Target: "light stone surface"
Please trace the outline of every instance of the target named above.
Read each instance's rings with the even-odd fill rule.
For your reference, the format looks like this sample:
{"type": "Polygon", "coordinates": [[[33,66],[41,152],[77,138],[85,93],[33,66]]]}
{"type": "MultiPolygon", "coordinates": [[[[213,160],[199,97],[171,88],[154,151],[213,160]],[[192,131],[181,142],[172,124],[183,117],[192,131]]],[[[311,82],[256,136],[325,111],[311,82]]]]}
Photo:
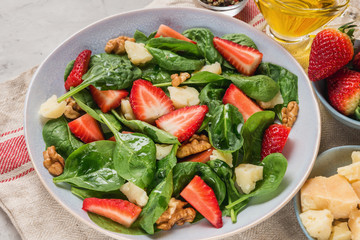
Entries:
{"type": "MultiPolygon", "coordinates": [[[[149,4],[153,0],[64,0],[60,1],[56,0],[1,0],[0,17],[0,82],[15,78],[19,74],[41,63],[56,47],[73,34],[83,28],[92,23],[105,17],[124,12],[142,8],[149,4]]],[[[0,208],[0,240],[17,240],[21,239],[15,228],[5,213],[0,208]]]]}

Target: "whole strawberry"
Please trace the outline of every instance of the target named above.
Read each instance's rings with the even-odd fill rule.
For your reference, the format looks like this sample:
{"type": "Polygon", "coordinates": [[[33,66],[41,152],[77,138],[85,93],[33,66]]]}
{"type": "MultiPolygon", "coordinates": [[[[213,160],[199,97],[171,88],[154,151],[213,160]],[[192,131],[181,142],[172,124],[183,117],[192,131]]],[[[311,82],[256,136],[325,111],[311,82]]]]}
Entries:
{"type": "Polygon", "coordinates": [[[330,104],[338,111],[345,115],[352,115],[359,104],[360,100],[360,73],[345,68],[340,70],[325,81],[327,81],[328,96],[330,104]]]}
{"type": "Polygon", "coordinates": [[[359,71],[360,71],[360,52],[356,54],[353,60],[352,64],[354,68],[355,69],[359,71]]]}
{"type": "Polygon", "coordinates": [[[68,92],[70,89],[70,87],[75,87],[81,84],[83,80],[82,81],[82,76],[87,72],[89,63],[90,62],[91,52],[90,50],[83,50],[77,57],[74,63],[73,69],[72,70],[67,78],[65,82],[65,88],[68,92]]]}
{"type": "Polygon", "coordinates": [[[266,157],[268,155],[272,153],[280,153],[282,152],[287,140],[288,136],[290,132],[291,128],[288,127],[283,125],[277,124],[271,124],[265,131],[262,143],[261,157],[262,159],[266,157]]]}
{"type": "Polygon", "coordinates": [[[350,62],[354,54],[353,44],[350,36],[352,36],[354,29],[354,25],[347,24],[339,28],[339,30],[335,29],[325,29],[319,32],[315,37],[313,42],[311,46],[310,58],[309,62],[308,75],[311,81],[316,81],[327,78],[336,72],[348,63],[350,62]]]}

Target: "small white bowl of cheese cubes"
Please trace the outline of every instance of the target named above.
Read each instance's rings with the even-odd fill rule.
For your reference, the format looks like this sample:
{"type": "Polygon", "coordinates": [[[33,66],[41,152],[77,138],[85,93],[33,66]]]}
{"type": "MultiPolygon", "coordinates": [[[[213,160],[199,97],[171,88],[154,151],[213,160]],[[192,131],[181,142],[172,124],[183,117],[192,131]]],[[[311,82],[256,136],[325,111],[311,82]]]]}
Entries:
{"type": "Polygon", "coordinates": [[[310,176],[294,199],[296,214],[301,227],[306,235],[309,239],[325,240],[360,240],[360,146],[342,146],[330,149],[319,155],[310,176]]]}

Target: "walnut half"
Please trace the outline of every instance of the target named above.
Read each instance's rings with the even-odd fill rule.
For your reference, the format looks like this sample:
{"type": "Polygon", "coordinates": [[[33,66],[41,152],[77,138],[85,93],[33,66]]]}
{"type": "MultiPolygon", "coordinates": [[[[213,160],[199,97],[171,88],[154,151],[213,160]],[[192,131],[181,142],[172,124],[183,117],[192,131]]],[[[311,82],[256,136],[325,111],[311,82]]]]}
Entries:
{"type": "Polygon", "coordinates": [[[67,117],[69,119],[75,119],[79,117],[81,115],[80,112],[82,110],[79,105],[75,102],[75,100],[70,97],[70,98],[65,99],[66,105],[64,113],[65,117],[67,117]]]}
{"type": "Polygon", "coordinates": [[[159,229],[165,230],[169,230],[171,229],[173,225],[177,224],[178,225],[182,225],[186,222],[192,222],[196,216],[196,212],[193,208],[189,207],[190,208],[184,208],[185,205],[187,205],[187,202],[183,202],[174,198],[171,198],[168,205],[168,209],[162,214],[156,222],[158,230],[159,229]]]}
{"type": "Polygon", "coordinates": [[[49,173],[55,176],[58,176],[62,174],[63,172],[65,163],[63,158],[56,152],[55,146],[50,146],[52,147],[48,147],[46,151],[43,152],[44,161],[43,163],[44,167],[48,169],[49,173]]]}
{"type": "Polygon", "coordinates": [[[176,156],[179,158],[183,158],[188,156],[194,154],[202,152],[211,148],[211,145],[207,136],[205,135],[200,135],[194,134],[188,141],[183,143],[179,148],[176,156]]]}
{"type": "Polygon", "coordinates": [[[135,40],[136,39],[125,36],[119,36],[119,37],[112,39],[109,40],[106,45],[104,50],[105,50],[106,53],[114,53],[120,55],[125,53],[126,52],[125,47],[125,41],[128,41],[135,42],[135,40]]]}
{"type": "Polygon", "coordinates": [[[291,128],[294,124],[297,118],[299,107],[296,101],[292,101],[288,103],[287,107],[283,107],[281,111],[282,117],[282,125],[284,125],[291,128]]]}
{"type": "Polygon", "coordinates": [[[172,74],[171,77],[172,81],[171,83],[173,87],[178,87],[178,86],[189,78],[191,77],[190,74],[186,72],[183,72],[179,74],[172,74]]]}

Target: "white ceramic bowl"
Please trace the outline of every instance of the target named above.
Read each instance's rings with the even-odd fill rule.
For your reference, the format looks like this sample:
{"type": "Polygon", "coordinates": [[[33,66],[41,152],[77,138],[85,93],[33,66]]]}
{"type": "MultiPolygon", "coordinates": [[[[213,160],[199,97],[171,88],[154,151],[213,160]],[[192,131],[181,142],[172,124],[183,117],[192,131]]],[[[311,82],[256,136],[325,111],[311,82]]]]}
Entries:
{"type": "Polygon", "coordinates": [[[66,64],[85,48],[91,49],[94,54],[103,52],[104,47],[108,39],[121,35],[133,35],[136,29],[149,34],[157,29],[160,24],[165,24],[180,32],[191,27],[206,27],[211,29],[217,37],[227,33],[244,33],[253,39],[264,56],[263,60],[283,66],[298,76],[300,108],[298,119],[290,134],[288,142],[283,152],[288,160],[288,168],[285,176],[277,191],[262,198],[262,202],[258,199],[253,199],[250,205],[239,214],[237,224],[232,224],[230,218],[224,217],[224,226],[220,229],[213,228],[205,219],[193,225],[187,224],[181,227],[176,227],[170,231],[164,231],[157,233],[155,237],[161,239],[204,239],[225,237],[250,228],[270,217],[290,201],[303,184],[311,170],[318,151],[320,138],[320,118],[318,106],[306,75],[302,68],[288,52],[264,34],[241,21],[221,14],[200,9],[186,8],[164,8],[162,9],[150,9],[135,11],[113,16],[97,22],[80,31],[68,39],[52,52],[40,66],[33,78],[26,97],[25,114],[25,132],[27,145],[32,161],[41,181],[52,196],[66,209],[76,217],[95,229],[110,236],[121,239],[151,239],[155,236],[137,236],[127,235],[111,232],[101,228],[91,221],[85,211],[82,210],[82,201],[70,193],[69,187],[61,188],[52,183],[52,177],[43,166],[43,160],[42,151],[46,148],[41,135],[43,123],[38,114],[40,105],[53,94],[59,96],[65,93],[63,75],[66,64]]]}
{"type": "MultiPolygon", "coordinates": [[[[348,165],[352,163],[351,156],[352,151],[360,151],[360,146],[354,145],[349,145],[347,146],[341,146],[332,148],[320,154],[317,158],[312,171],[309,177],[312,178],[318,176],[323,176],[328,177],[333,175],[337,173],[337,168],[348,165]]],[[[297,218],[300,225],[304,233],[309,240],[316,240],[310,236],[306,230],[300,219],[301,208],[300,193],[298,193],[294,198],[294,206],[297,218]]]]}

